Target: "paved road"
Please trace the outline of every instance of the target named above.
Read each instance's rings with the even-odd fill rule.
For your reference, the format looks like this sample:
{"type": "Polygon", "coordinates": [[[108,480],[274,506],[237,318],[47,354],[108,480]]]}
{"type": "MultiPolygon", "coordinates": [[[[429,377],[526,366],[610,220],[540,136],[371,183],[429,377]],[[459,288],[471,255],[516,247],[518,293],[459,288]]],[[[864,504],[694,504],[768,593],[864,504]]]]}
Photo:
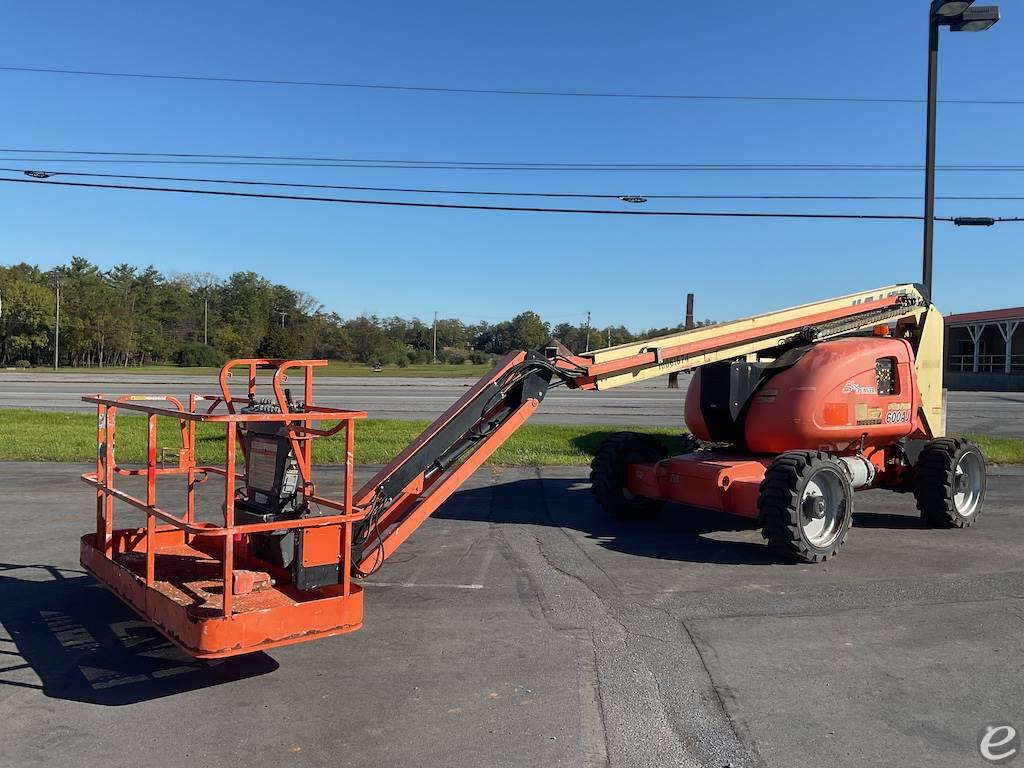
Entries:
{"type": "Polygon", "coordinates": [[[77,568],[77,536],[92,524],[90,493],[76,478],[77,465],[1,463],[0,627],[0,767],[63,765],[122,767],[409,765],[452,768],[491,766],[779,766],[982,766],[974,742],[985,723],[1004,720],[1024,729],[1020,690],[1024,668],[1024,475],[1007,470],[990,480],[988,506],[978,525],[966,531],[922,529],[910,498],[874,490],[858,495],[854,529],[841,556],[823,567],[780,563],[767,554],[757,531],[739,528],[728,518],[671,507],[644,524],[613,524],[592,505],[581,469],[482,470],[407,542],[367,586],[365,626],[356,633],[214,664],[197,663],[182,656],[77,568]]]}
{"type": "MultiPolygon", "coordinates": [[[[82,394],[100,392],[109,395],[133,393],[185,396],[190,391],[213,394],[217,384],[208,377],[149,375],[46,374],[0,371],[0,408],[27,407],[54,410],[86,410],[89,406],[79,401],[82,394]]],[[[553,388],[532,422],[555,424],[600,424],[673,427],[680,424],[688,377],[682,376],[679,390],[667,390],[664,381],[645,382],[603,393],[571,391],[553,388]]],[[[317,400],[325,405],[363,410],[378,418],[431,419],[443,412],[473,381],[462,379],[337,378],[327,376],[317,380],[317,400]]],[[[1024,393],[988,392],[950,392],[948,430],[954,432],[1024,436],[1024,393]]]]}

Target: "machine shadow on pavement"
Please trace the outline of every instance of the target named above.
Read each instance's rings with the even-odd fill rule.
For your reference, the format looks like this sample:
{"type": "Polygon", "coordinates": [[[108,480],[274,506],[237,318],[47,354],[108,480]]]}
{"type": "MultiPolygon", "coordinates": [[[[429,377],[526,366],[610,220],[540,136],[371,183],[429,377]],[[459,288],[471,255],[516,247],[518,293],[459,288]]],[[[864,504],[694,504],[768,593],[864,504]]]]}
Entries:
{"type": "MultiPolygon", "coordinates": [[[[592,499],[588,483],[578,478],[545,477],[516,480],[496,486],[468,489],[459,492],[432,517],[453,520],[473,520],[504,524],[546,525],[578,531],[604,548],[629,555],[669,561],[763,566],[800,564],[772,552],[760,536],[760,523],[710,510],[666,504],[658,513],[632,520],[619,520],[609,517],[592,499]],[[724,540],[708,534],[728,534],[735,532],[746,539],[724,540]],[[492,500],[492,493],[500,494],[500,499],[492,500]]],[[[910,499],[908,513],[854,512],[853,527],[888,529],[925,529],[910,499]]]]}
{"type": "MultiPolygon", "coordinates": [[[[930,528],[917,513],[917,509],[912,506],[910,511],[906,514],[892,513],[857,513],[855,501],[855,510],[853,516],[853,528],[903,530],[924,530],[930,528]]],[[[913,505],[912,498],[909,503],[913,505]]]]}
{"type": "Polygon", "coordinates": [[[279,664],[263,652],[216,661],[200,661],[187,656],[85,572],[44,565],[0,563],[0,622],[8,636],[0,638],[0,685],[37,689],[49,697],[107,706],[126,705],[224,684],[273,672],[279,664]],[[24,670],[31,669],[42,683],[27,680],[24,670]]]}
{"type": "Polygon", "coordinates": [[[707,533],[752,530],[758,526],[741,519],[710,511],[668,505],[658,514],[634,520],[624,521],[612,519],[593,501],[587,483],[571,478],[532,478],[500,484],[501,503],[490,503],[491,488],[477,488],[459,492],[433,517],[455,520],[476,520],[502,524],[546,525],[579,531],[605,548],[625,554],[655,559],[728,564],[770,565],[782,562],[759,541],[723,541],[705,537],[707,533]]]}

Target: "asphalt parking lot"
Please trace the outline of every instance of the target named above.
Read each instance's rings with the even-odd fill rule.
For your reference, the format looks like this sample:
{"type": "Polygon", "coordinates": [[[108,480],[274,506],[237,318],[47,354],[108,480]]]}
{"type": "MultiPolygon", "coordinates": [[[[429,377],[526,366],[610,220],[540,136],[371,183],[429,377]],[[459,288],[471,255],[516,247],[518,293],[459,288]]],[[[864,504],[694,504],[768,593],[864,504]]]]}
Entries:
{"type": "Polygon", "coordinates": [[[352,634],[216,663],[198,663],[182,655],[89,577],[77,564],[77,537],[93,523],[92,496],[72,464],[0,464],[4,534],[0,547],[0,766],[215,766],[287,765],[544,766],[984,766],[974,746],[984,724],[1003,720],[1024,728],[1023,470],[996,471],[981,522],[967,531],[927,530],[918,521],[911,498],[875,491],[858,494],[855,526],[841,556],[822,567],[775,561],[758,534],[725,517],[673,507],[641,524],[612,523],[592,504],[582,469],[482,469],[369,580],[364,628],[352,634]]]}

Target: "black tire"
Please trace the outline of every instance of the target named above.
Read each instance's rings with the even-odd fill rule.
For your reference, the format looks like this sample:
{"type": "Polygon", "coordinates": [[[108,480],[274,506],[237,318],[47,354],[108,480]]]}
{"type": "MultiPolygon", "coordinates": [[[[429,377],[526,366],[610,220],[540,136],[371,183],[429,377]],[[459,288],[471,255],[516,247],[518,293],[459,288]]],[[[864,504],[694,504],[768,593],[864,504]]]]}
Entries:
{"type": "Polygon", "coordinates": [[[930,526],[968,528],[976,521],[982,510],[987,482],[987,475],[984,457],[979,446],[964,440],[953,438],[938,438],[929,442],[922,451],[914,470],[913,487],[916,502],[922,517],[930,526]]]}
{"type": "Polygon", "coordinates": [[[655,514],[663,505],[662,501],[634,495],[627,490],[627,468],[630,464],[655,462],[667,458],[668,452],[664,445],[654,436],[629,432],[620,432],[609,437],[600,447],[592,460],[590,477],[593,496],[601,507],[612,517],[618,519],[636,519],[655,514]]]}
{"type": "Polygon", "coordinates": [[[769,467],[761,484],[758,506],[763,536],[772,550],[783,557],[809,563],[819,563],[837,555],[851,527],[853,508],[853,491],[848,473],[842,465],[826,453],[818,451],[794,451],[779,455],[769,467]]]}

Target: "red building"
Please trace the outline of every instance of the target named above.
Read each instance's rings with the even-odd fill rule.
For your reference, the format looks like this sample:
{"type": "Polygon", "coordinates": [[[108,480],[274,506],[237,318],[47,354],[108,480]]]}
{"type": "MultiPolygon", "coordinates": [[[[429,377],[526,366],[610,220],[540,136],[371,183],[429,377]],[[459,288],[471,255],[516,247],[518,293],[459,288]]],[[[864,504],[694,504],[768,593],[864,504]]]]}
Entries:
{"type": "Polygon", "coordinates": [[[1010,308],[949,315],[945,317],[946,338],[944,386],[949,389],[970,390],[1024,391],[1024,307],[1010,308]]]}

